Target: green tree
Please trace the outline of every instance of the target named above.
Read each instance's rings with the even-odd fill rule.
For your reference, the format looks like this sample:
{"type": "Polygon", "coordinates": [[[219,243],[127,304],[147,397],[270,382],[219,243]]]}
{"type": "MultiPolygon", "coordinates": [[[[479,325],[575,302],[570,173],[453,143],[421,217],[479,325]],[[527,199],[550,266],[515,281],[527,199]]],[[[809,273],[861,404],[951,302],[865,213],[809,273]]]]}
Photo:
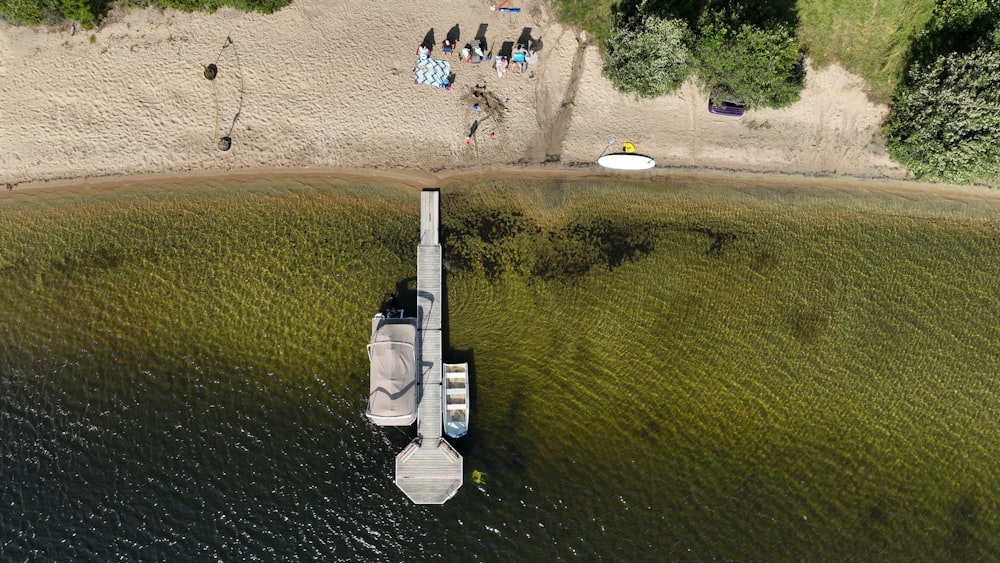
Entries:
{"type": "Polygon", "coordinates": [[[60,10],[67,19],[75,21],[79,23],[86,29],[91,29],[94,27],[95,17],[88,0],[60,0],[60,10]]]}
{"type": "Polygon", "coordinates": [[[646,15],[628,19],[617,18],[613,26],[610,39],[605,46],[603,73],[620,92],[634,94],[639,97],[654,98],[668,93],[678,88],[690,75],[692,68],[692,58],[690,50],[691,34],[686,21],[679,19],[666,19],[650,15],[646,15]]]}
{"type": "Polygon", "coordinates": [[[791,29],[785,22],[775,21],[763,27],[749,22],[742,16],[742,9],[737,8],[705,12],[699,21],[698,38],[695,49],[699,80],[707,90],[724,84],[747,101],[748,108],[769,107],[778,108],[790,105],[799,99],[804,83],[797,42],[791,29]]]}
{"type": "Polygon", "coordinates": [[[997,33],[997,24],[1000,17],[1000,3],[995,0],[938,0],[924,29],[912,42],[907,62],[908,67],[917,64],[928,65],[940,56],[955,52],[960,53],[968,53],[994,41],[993,35],[997,33]]]}
{"type": "MultiPolygon", "coordinates": [[[[112,4],[109,0],[0,0],[0,16],[17,25],[58,24],[62,18],[76,21],[89,30],[106,15],[112,4]]],[[[292,0],[128,0],[127,5],[135,7],[147,7],[170,8],[191,12],[196,11],[213,12],[223,6],[229,6],[240,10],[272,13],[290,4],[292,0]]]]}
{"type": "Polygon", "coordinates": [[[995,48],[984,47],[969,53],[951,53],[940,56],[930,64],[912,66],[905,82],[898,91],[890,108],[885,127],[889,155],[919,178],[965,183],[979,181],[995,183],[1000,181],[1000,57],[995,48]]]}

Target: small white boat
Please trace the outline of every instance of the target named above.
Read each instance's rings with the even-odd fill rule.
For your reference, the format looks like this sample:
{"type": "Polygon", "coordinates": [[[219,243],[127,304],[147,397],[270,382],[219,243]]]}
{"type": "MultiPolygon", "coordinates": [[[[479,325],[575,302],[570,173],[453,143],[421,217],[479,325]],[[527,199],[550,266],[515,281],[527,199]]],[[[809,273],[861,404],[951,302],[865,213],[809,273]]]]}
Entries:
{"type": "Polygon", "coordinates": [[[468,432],[469,412],[469,389],[468,366],[467,362],[459,364],[443,364],[444,370],[444,375],[442,399],[443,403],[443,421],[445,433],[448,437],[457,438],[464,436],[468,432]]]}
{"type": "Polygon", "coordinates": [[[628,153],[622,152],[602,155],[598,160],[598,164],[604,167],[619,170],[629,170],[633,171],[649,169],[655,167],[655,160],[648,156],[637,153],[628,153]]]}

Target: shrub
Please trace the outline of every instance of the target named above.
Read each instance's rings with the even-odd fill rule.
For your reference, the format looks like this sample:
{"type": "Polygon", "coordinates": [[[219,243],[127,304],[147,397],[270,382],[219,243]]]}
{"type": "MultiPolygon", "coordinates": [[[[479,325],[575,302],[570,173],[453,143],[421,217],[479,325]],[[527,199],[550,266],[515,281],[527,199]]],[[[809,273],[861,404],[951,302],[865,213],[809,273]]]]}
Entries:
{"type": "MultiPolygon", "coordinates": [[[[84,28],[91,29],[95,21],[101,21],[112,5],[108,0],[0,0],[0,15],[15,24],[22,25],[55,24],[59,22],[61,17],[79,22],[84,28]]],[[[223,6],[229,6],[240,10],[272,13],[290,4],[292,0],[131,0],[127,3],[131,6],[171,8],[189,12],[196,11],[213,12],[223,6]]]]}
{"type": "Polygon", "coordinates": [[[75,21],[79,23],[86,29],[92,29],[94,26],[95,16],[91,9],[89,2],[86,0],[60,0],[60,10],[67,19],[75,21]]]}
{"type": "Polygon", "coordinates": [[[927,65],[933,63],[939,56],[955,53],[968,53],[987,44],[993,43],[1000,17],[1000,4],[990,0],[938,0],[924,30],[916,37],[911,45],[908,60],[908,67],[916,64],[927,65]]]}
{"type": "Polygon", "coordinates": [[[747,102],[747,106],[752,108],[767,107],[780,108],[791,104],[798,100],[804,85],[798,46],[791,28],[783,22],[775,21],[763,27],[747,22],[738,7],[734,9],[705,12],[699,22],[699,35],[695,50],[699,79],[705,89],[710,90],[720,85],[726,85],[747,102]]]}
{"type": "Polygon", "coordinates": [[[926,65],[914,64],[891,105],[885,127],[889,154],[918,178],[959,182],[986,181],[995,183],[1000,180],[1000,70],[1000,55],[992,48],[981,48],[970,53],[949,53],[926,65]]]}
{"type": "Polygon", "coordinates": [[[690,50],[691,34],[686,21],[679,19],[664,19],[657,16],[646,15],[629,18],[617,18],[613,26],[610,39],[605,46],[603,73],[620,92],[634,94],[638,97],[652,98],[666,94],[676,89],[687,79],[692,69],[692,59],[690,50]]]}
{"type": "Polygon", "coordinates": [[[214,12],[221,7],[227,6],[244,11],[254,11],[264,13],[272,13],[290,4],[292,0],[132,0],[132,4],[171,8],[188,12],[199,11],[214,12]]]}
{"type": "Polygon", "coordinates": [[[47,15],[58,10],[55,0],[0,0],[0,14],[12,23],[20,25],[37,25],[48,19],[47,15]]]}

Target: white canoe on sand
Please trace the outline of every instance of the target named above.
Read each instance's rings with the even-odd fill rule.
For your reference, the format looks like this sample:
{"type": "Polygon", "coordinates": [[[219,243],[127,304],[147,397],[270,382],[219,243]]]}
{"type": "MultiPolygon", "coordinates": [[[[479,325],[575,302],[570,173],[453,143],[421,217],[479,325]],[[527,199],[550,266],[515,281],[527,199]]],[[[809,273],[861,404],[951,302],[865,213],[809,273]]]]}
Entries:
{"type": "Polygon", "coordinates": [[[636,153],[613,153],[601,156],[598,160],[598,164],[604,167],[620,170],[645,170],[655,167],[655,160],[648,156],[636,153]]]}

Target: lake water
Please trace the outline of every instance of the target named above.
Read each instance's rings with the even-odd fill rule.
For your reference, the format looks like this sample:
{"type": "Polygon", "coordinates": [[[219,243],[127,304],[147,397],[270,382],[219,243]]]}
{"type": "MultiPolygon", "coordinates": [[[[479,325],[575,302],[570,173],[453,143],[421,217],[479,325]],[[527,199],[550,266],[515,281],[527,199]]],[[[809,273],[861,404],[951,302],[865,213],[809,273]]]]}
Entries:
{"type": "Polygon", "coordinates": [[[489,181],[443,187],[449,358],[473,363],[473,411],[469,436],[453,442],[465,458],[466,484],[444,507],[413,506],[393,484],[393,460],[414,430],[374,427],[365,421],[368,330],[386,292],[413,303],[419,200],[417,191],[329,180],[83,193],[11,193],[0,204],[0,560],[21,560],[659,560],[1000,560],[1000,203],[981,200],[752,184],[723,185],[660,179],[633,183],[577,180],[489,181]],[[485,472],[485,483],[472,483],[472,470],[485,472]]]}

